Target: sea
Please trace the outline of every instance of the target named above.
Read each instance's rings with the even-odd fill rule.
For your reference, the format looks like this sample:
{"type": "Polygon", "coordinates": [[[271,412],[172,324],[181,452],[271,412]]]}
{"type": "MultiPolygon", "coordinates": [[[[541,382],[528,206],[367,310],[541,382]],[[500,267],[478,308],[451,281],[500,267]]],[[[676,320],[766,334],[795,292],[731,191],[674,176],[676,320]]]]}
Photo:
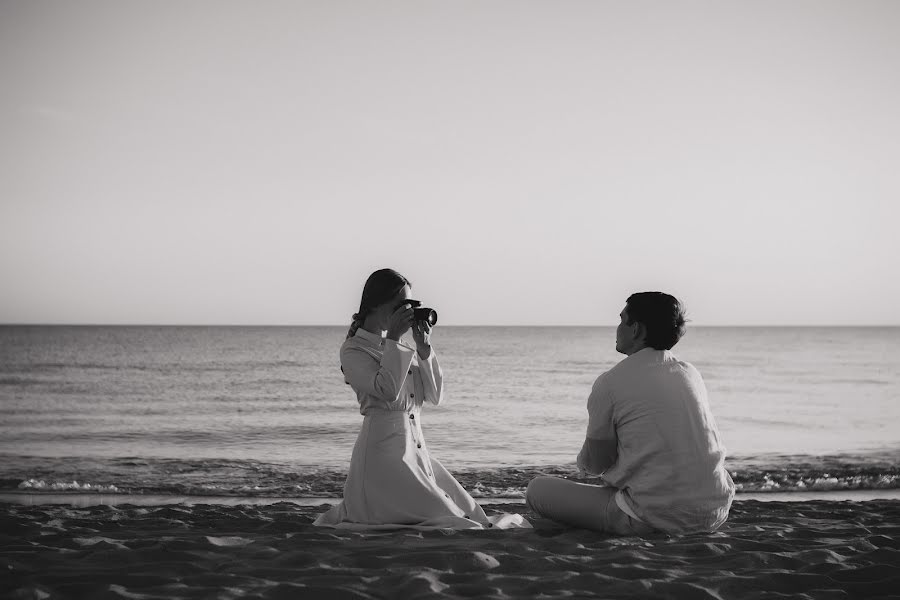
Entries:
{"type": "MultiPolygon", "coordinates": [[[[0,331],[0,494],[176,495],[257,498],[339,498],[361,420],[355,395],[340,374],[339,352],[347,327],[127,326],[1,326],[0,331]]],[[[741,494],[900,489],[900,327],[709,327],[695,326],[672,351],[698,368],[708,387],[711,407],[727,451],[726,465],[741,494]]],[[[615,329],[611,327],[436,327],[432,341],[445,376],[443,404],[423,409],[422,426],[430,450],[476,498],[522,498],[529,479],[542,473],[579,478],[574,462],[585,436],[587,398],[594,380],[624,357],[614,351],[615,329]]]]}

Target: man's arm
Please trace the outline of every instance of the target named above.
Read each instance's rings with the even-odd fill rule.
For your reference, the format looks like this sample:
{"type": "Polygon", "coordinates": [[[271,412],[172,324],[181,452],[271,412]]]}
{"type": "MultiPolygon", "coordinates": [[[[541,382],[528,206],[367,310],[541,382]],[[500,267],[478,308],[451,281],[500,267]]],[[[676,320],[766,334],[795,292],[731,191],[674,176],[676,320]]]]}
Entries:
{"type": "Polygon", "coordinates": [[[617,444],[615,440],[597,439],[587,437],[577,458],[577,465],[580,470],[592,475],[600,475],[614,464],[617,458],[617,444]]]}
{"type": "Polygon", "coordinates": [[[613,397],[604,381],[602,374],[595,383],[588,399],[587,407],[589,415],[586,438],[576,461],[578,468],[583,471],[593,475],[600,475],[614,464],[617,458],[617,441],[614,421],[613,402],[613,397]]]}

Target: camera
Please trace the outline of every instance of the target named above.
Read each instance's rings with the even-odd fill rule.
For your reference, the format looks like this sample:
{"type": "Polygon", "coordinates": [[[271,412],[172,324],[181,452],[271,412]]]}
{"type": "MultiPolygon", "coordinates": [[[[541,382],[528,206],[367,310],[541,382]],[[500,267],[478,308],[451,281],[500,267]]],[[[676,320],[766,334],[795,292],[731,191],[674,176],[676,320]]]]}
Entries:
{"type": "Polygon", "coordinates": [[[407,299],[403,304],[409,304],[412,306],[414,314],[414,320],[418,322],[426,322],[433,326],[438,322],[438,314],[434,309],[426,307],[421,307],[422,302],[417,300],[407,299]]]}

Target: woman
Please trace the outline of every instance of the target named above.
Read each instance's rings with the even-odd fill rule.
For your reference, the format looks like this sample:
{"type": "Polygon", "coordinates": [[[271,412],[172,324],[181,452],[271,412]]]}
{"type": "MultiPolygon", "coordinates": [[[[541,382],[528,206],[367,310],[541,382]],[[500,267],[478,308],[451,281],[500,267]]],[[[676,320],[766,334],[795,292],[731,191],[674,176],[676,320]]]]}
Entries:
{"type": "Polygon", "coordinates": [[[393,269],[381,269],[370,276],[365,284],[360,305],[340,353],[342,369],[346,381],[356,393],[364,421],[353,451],[342,502],[318,517],[314,525],[362,529],[398,527],[443,528],[530,527],[520,515],[503,515],[490,518],[444,467],[429,455],[420,424],[421,410],[425,401],[438,406],[442,393],[442,372],[431,342],[432,325],[428,322],[414,321],[409,281],[393,269]],[[411,328],[416,349],[400,339],[411,328]]]}

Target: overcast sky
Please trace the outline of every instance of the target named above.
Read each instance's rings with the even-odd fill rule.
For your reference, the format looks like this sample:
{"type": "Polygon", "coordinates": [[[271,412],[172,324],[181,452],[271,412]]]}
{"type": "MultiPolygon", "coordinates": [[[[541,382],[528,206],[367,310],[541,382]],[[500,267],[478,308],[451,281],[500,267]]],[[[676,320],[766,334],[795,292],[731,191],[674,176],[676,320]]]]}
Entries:
{"type": "Polygon", "coordinates": [[[356,310],[364,280],[373,269],[389,265],[413,280],[413,294],[438,309],[445,324],[614,324],[628,294],[642,290],[665,290],[683,299],[695,324],[900,324],[900,1],[617,2],[298,2],[0,1],[0,6],[0,323],[345,324],[356,310]]]}

